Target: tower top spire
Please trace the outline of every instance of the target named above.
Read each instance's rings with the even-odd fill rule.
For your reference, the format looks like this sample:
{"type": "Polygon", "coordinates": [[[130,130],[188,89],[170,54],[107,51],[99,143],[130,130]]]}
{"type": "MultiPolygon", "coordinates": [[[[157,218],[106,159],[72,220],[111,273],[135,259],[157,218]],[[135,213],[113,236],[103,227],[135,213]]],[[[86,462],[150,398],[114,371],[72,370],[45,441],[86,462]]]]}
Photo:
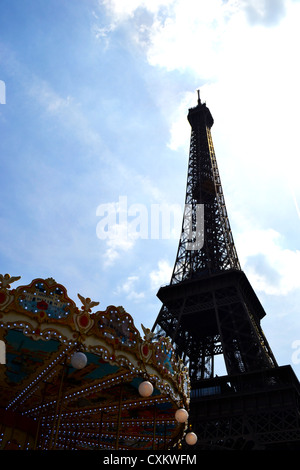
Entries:
{"type": "Polygon", "coordinates": [[[197,89],[198,101],[198,105],[202,104],[201,103],[200,94],[200,89],[197,89]]]}

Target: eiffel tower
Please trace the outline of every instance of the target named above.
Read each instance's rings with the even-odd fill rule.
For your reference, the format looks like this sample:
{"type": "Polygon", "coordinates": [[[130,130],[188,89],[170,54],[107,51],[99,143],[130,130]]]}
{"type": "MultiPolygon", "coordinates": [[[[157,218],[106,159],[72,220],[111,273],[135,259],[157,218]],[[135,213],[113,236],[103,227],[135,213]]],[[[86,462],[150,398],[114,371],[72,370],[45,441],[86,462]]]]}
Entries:
{"type": "Polygon", "coordinates": [[[152,329],[156,335],[169,336],[177,353],[189,367],[191,383],[191,397],[189,423],[198,437],[196,447],[203,450],[300,449],[300,386],[297,378],[290,365],[279,367],[261,327],[261,321],[266,314],[247,277],[241,269],[231,230],[211,135],[211,128],[214,121],[206,103],[202,103],[198,92],[198,104],[188,111],[188,120],[191,126],[191,134],[185,205],[179,246],[170,284],[160,288],[157,295],[163,304],[152,329]],[[217,355],[223,355],[226,373],[219,377],[214,374],[217,355]]]}

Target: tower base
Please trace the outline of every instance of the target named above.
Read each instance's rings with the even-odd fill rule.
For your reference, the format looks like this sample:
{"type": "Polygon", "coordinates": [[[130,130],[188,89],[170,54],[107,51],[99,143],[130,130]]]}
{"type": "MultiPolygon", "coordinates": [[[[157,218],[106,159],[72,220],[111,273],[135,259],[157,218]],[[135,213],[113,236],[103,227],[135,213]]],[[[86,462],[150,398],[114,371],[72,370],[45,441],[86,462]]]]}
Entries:
{"type": "Polygon", "coordinates": [[[197,433],[198,441],[195,450],[300,450],[300,414],[299,410],[300,398],[300,388],[298,380],[290,366],[284,366],[271,369],[232,376],[225,376],[204,380],[194,383],[191,394],[190,417],[189,421],[192,425],[193,431],[197,433]]]}

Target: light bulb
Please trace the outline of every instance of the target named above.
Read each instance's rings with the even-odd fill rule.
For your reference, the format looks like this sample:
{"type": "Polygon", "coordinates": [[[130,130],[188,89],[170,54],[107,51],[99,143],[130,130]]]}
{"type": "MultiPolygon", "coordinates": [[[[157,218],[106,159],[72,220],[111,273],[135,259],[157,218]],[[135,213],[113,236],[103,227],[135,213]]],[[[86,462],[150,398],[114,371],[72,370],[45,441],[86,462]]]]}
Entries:
{"type": "Polygon", "coordinates": [[[190,445],[195,445],[197,441],[197,435],[193,432],[189,432],[188,434],[187,432],[185,439],[187,444],[190,445]]]}
{"type": "Polygon", "coordinates": [[[179,409],[178,409],[175,414],[175,418],[179,423],[183,423],[187,421],[189,416],[187,411],[183,408],[179,409]]]}
{"type": "Polygon", "coordinates": [[[153,391],[153,386],[149,381],[145,381],[140,384],[138,389],[141,396],[144,397],[148,397],[152,395],[153,391]]]}
{"type": "Polygon", "coordinates": [[[85,367],[87,363],[87,357],[84,353],[80,352],[75,352],[71,358],[71,365],[76,369],[81,369],[85,367]]]}

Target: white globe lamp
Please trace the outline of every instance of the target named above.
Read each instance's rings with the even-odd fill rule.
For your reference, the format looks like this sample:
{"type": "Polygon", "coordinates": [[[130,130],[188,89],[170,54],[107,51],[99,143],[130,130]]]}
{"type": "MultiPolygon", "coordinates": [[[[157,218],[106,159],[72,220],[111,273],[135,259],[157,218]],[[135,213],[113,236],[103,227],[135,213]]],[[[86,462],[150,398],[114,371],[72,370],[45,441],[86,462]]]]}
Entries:
{"type": "Polygon", "coordinates": [[[175,419],[180,423],[185,423],[188,419],[188,412],[183,408],[181,408],[177,410],[175,414],[175,419]]]}
{"type": "Polygon", "coordinates": [[[152,395],[153,391],[153,385],[148,381],[143,381],[139,386],[138,391],[139,389],[139,394],[143,397],[148,397],[152,395]]]}
{"type": "Polygon", "coordinates": [[[85,367],[87,363],[87,357],[84,353],[80,352],[75,352],[71,358],[71,365],[76,369],[81,369],[85,367]]]}
{"type": "Polygon", "coordinates": [[[190,445],[195,445],[197,441],[197,435],[193,432],[189,432],[188,434],[187,432],[185,439],[187,444],[190,445]]]}

